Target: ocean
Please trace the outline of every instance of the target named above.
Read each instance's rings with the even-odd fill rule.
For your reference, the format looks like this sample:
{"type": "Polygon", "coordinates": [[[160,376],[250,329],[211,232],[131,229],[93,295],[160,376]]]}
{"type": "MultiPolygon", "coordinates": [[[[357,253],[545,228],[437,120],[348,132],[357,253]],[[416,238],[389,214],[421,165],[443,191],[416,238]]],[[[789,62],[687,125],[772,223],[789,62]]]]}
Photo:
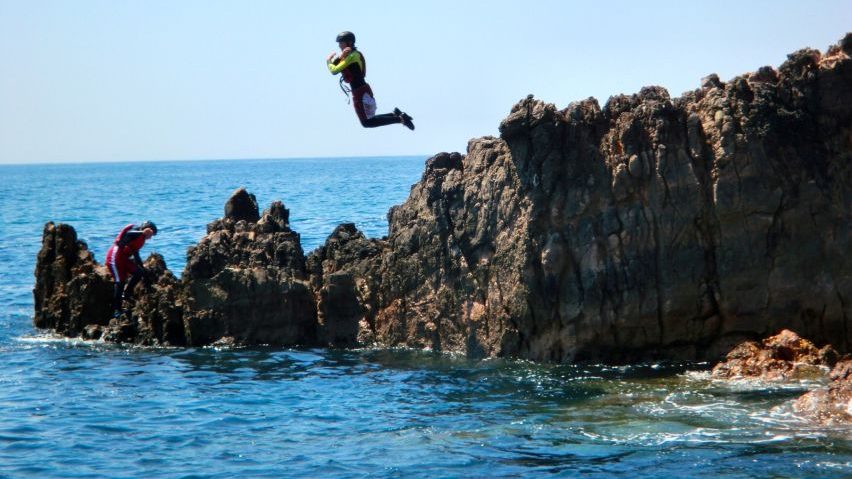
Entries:
{"type": "Polygon", "coordinates": [[[223,215],[223,206],[232,191],[243,185],[256,196],[261,209],[280,199],[290,209],[291,227],[300,234],[305,254],[321,244],[339,222],[353,222],[371,238],[387,234],[387,209],[404,201],[423,169],[425,157],[350,158],[0,166],[0,477],[133,478],[334,477],[448,478],[465,477],[664,477],[669,478],[852,477],[852,429],[813,426],[792,415],[791,402],[814,383],[717,382],[709,379],[707,363],[654,363],[620,366],[600,364],[560,365],[501,359],[477,360],[423,351],[244,348],[140,348],[54,337],[32,327],[34,268],[45,221],[71,223],[101,263],[116,232],[127,222],[155,221],[160,232],[141,252],[160,252],[175,275],[183,271],[186,250],[205,234],[206,224],[223,215]]]}

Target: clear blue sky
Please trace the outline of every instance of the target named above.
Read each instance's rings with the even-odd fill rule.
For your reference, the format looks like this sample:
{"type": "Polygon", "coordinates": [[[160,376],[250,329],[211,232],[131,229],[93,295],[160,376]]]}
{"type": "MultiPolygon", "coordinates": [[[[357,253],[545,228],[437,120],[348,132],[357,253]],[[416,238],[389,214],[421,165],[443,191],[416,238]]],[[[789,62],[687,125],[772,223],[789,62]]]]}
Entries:
{"type": "Polygon", "coordinates": [[[824,51],[852,28],[851,1],[765,1],[661,2],[651,1],[593,2],[496,0],[317,2],[253,1],[76,1],[0,0],[0,163],[398,155],[464,151],[469,138],[493,134],[514,103],[529,93],[560,106],[594,95],[603,104],[612,94],[636,92],[644,85],[663,85],[675,96],[699,86],[700,78],[715,71],[723,80],[766,64],[778,66],[791,51],[808,46],[824,51]],[[397,126],[363,130],[323,61],[336,46],[334,37],[341,30],[353,30],[368,61],[368,76],[382,113],[398,106],[415,116],[416,132],[397,126]]]}

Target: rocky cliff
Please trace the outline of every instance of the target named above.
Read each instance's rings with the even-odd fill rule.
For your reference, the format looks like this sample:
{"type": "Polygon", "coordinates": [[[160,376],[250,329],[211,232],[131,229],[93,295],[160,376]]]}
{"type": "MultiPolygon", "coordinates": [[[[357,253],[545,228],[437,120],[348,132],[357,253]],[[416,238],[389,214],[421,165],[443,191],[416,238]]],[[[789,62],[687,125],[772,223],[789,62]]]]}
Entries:
{"type": "MultiPolygon", "coordinates": [[[[808,49],[793,53],[777,70],[768,66],[725,82],[711,74],[699,89],[674,99],[661,87],[648,87],[634,95],[612,97],[602,109],[592,98],[561,109],[529,97],[516,105],[500,126],[500,136],[471,140],[466,154],[442,153],[431,158],[406,202],[390,209],[387,239],[367,239],[352,224],[338,226],[324,245],[305,258],[280,202],[259,216],[255,200],[246,191],[232,196],[224,218],[209,225],[207,236],[192,250],[180,281],[163,271],[152,290],[161,296],[155,301],[142,295],[124,335],[123,340],[178,344],[241,343],[404,346],[462,352],[472,356],[509,356],[560,361],[591,359],[625,361],[643,358],[717,359],[742,340],[763,338],[786,327],[843,352],[852,347],[852,269],[850,223],[852,204],[852,37],[851,33],[824,54],[808,49]]],[[[36,325],[70,335],[114,331],[100,309],[104,275],[63,225],[48,225],[36,272],[36,325]]]]}
{"type": "Polygon", "coordinates": [[[636,95],[612,97],[602,109],[593,98],[563,109],[529,98],[518,103],[500,126],[501,137],[471,140],[466,155],[440,154],[430,159],[407,202],[390,210],[388,239],[377,245],[356,234],[336,235],[308,261],[323,264],[312,269],[313,282],[327,289],[336,278],[347,278],[348,290],[335,289],[353,305],[331,321],[342,321],[380,344],[438,348],[470,354],[519,356],[539,360],[605,359],[618,361],[646,357],[718,358],[743,339],[759,339],[786,327],[847,352],[851,344],[852,248],[850,236],[852,125],[852,34],[824,54],[808,49],[796,52],[777,70],[767,66],[724,83],[711,74],[699,89],[673,100],[663,88],[647,87],[636,95]]]}

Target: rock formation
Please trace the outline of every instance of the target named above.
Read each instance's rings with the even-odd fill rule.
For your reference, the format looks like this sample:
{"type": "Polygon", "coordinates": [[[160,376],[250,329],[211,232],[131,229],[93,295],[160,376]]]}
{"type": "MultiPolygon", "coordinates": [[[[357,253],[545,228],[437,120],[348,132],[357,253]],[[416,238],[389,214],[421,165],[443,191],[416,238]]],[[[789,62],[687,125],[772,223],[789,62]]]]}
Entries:
{"type": "Polygon", "coordinates": [[[809,341],[788,330],[783,330],[779,334],[765,339],[760,343],[753,341],[743,342],[728,353],[724,361],[716,365],[712,371],[712,377],[718,379],[757,379],[773,381],[814,378],[823,376],[838,361],[838,353],[829,345],[819,348],[809,341]]]}
{"type": "Polygon", "coordinates": [[[85,243],[77,239],[76,231],[68,225],[48,223],[44,226],[42,246],[37,258],[36,279],[34,290],[35,315],[34,324],[37,328],[50,329],[60,334],[73,337],[81,334],[88,325],[106,325],[111,317],[112,285],[106,268],[99,266],[85,243]]]}
{"type": "Polygon", "coordinates": [[[224,217],[208,225],[206,236],[188,252],[188,260],[182,278],[183,291],[181,297],[187,345],[202,345],[218,341],[241,344],[262,344],[281,345],[314,344],[316,340],[316,311],[312,293],[307,282],[305,259],[298,234],[289,229],[289,212],[281,202],[275,202],[259,217],[255,200],[243,189],[238,189],[226,204],[224,217]]]}
{"type": "Polygon", "coordinates": [[[852,424],[852,361],[848,355],[840,361],[837,352],[829,345],[819,348],[809,341],[787,329],[774,336],[765,339],[761,342],[747,341],[735,347],[724,360],[712,369],[712,378],[726,380],[737,379],[755,379],[764,381],[783,382],[801,380],[822,380],[827,376],[830,381],[827,387],[818,388],[806,393],[794,401],[793,410],[802,417],[813,422],[825,425],[844,424],[852,424]]]}
{"type": "Polygon", "coordinates": [[[593,98],[559,109],[531,98],[519,102],[500,126],[501,137],[471,140],[466,155],[441,153],[427,161],[425,173],[405,203],[390,210],[388,239],[381,245],[368,244],[356,234],[332,238],[335,250],[344,252],[323,263],[322,278],[351,277],[350,291],[336,293],[359,302],[332,322],[343,321],[350,330],[360,323],[365,334],[381,344],[436,348],[476,355],[518,356],[539,360],[600,359],[618,361],[652,357],[716,359],[742,340],[760,338],[787,327],[848,352],[852,339],[849,322],[852,287],[850,158],[852,147],[852,33],[823,55],[809,48],[795,53],[777,70],[767,67],[724,83],[712,74],[699,89],[673,100],[662,87],[646,87],[637,95],[612,97],[602,110],[593,98]]]}
{"type": "MultiPolygon", "coordinates": [[[[788,328],[845,352],[852,346],[852,266],[850,224],[852,213],[852,37],[851,33],[825,54],[807,48],[792,54],[777,70],[767,66],[724,83],[714,74],[703,80],[701,88],[674,99],[661,87],[646,87],[636,95],[611,97],[602,109],[593,98],[560,109],[529,97],[515,105],[500,126],[500,136],[471,140],[466,154],[442,153],[431,158],[406,202],[390,209],[387,239],[367,239],[352,224],[338,226],[325,244],[305,258],[280,202],[260,217],[255,199],[244,190],[232,197],[223,219],[210,224],[207,236],[191,251],[182,280],[160,279],[157,306],[141,298],[134,311],[140,332],[127,340],[180,342],[197,345],[223,340],[241,343],[408,346],[466,353],[472,356],[508,356],[559,361],[591,359],[615,362],[647,358],[718,359],[734,345],[788,328]]],[[[90,295],[86,255],[47,229],[37,271],[35,325],[79,335],[88,323],[107,326],[90,295]]]]}
{"type": "Polygon", "coordinates": [[[794,405],[794,410],[801,415],[814,421],[825,425],[840,424],[852,424],[852,359],[838,362],[829,375],[831,382],[828,387],[811,391],[797,399],[794,405]]]}
{"type": "Polygon", "coordinates": [[[35,325],[64,335],[148,345],[179,345],[198,346],[218,342],[231,344],[316,345],[317,328],[315,304],[307,279],[304,254],[300,246],[299,235],[289,228],[289,213],[280,202],[275,202],[260,216],[255,199],[241,188],[233,194],[226,204],[224,217],[208,225],[208,233],[197,245],[189,250],[186,268],[180,281],[168,270],[161,255],[153,254],[144,262],[151,279],[150,284],[140,283],[134,293],[137,300],[120,319],[111,319],[112,280],[107,270],[95,262],[85,243],[77,241],[74,229],[67,225],[48,223],[45,228],[42,248],[37,259],[35,296],[36,306],[35,325]]]}

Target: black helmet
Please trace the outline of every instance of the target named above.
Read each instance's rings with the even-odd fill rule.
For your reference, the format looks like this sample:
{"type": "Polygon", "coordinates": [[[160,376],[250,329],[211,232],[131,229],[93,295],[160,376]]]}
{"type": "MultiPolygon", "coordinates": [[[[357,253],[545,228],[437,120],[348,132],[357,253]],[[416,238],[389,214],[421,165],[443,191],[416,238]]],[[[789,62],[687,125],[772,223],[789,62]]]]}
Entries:
{"type": "Polygon", "coordinates": [[[147,228],[150,228],[153,232],[156,235],[158,231],[156,225],[152,222],[147,220],[140,225],[140,230],[143,230],[147,228]]]}
{"type": "Polygon", "coordinates": [[[336,40],[338,42],[344,41],[353,44],[355,43],[355,34],[349,31],[344,31],[337,35],[336,40]]]}

